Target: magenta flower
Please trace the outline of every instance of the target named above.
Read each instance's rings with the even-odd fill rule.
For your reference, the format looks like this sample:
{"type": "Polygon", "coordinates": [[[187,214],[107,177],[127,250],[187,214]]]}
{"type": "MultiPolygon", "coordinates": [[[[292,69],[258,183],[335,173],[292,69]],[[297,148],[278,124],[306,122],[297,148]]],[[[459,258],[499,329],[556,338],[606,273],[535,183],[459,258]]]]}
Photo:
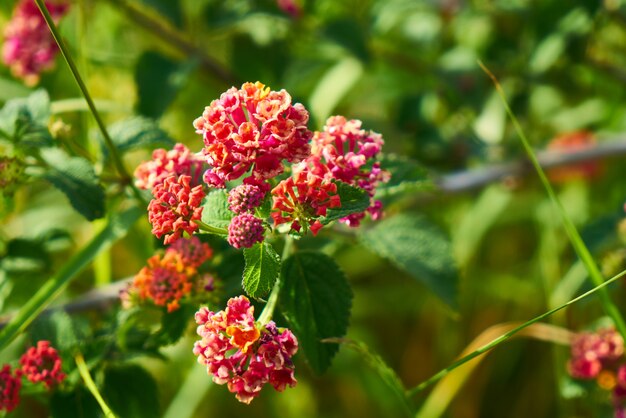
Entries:
{"type": "Polygon", "coordinates": [[[62,370],[62,363],[57,350],[50,346],[50,341],[39,341],[36,347],[30,347],[20,359],[21,369],[21,373],[30,381],[34,383],[43,382],[45,386],[49,389],[56,384],[61,383],[66,377],[62,370]]]}
{"type": "Polygon", "coordinates": [[[20,399],[19,394],[22,384],[19,374],[19,370],[14,374],[8,364],[5,364],[0,371],[0,411],[11,412],[19,403],[20,399]]]}
{"type": "Polygon", "coordinates": [[[142,189],[151,189],[157,184],[163,183],[166,178],[172,175],[179,176],[186,175],[191,177],[190,183],[193,188],[201,183],[201,179],[204,166],[204,158],[192,153],[184,144],[177,143],[172,150],[158,149],[154,150],[152,156],[152,160],[140,164],[135,171],[134,175],[137,179],[135,182],[136,186],[142,189]]]}
{"type": "Polygon", "coordinates": [[[184,174],[177,178],[172,175],[164,180],[162,184],[156,184],[152,190],[153,198],[148,206],[149,220],[152,225],[152,233],[158,238],[165,236],[164,244],[171,244],[181,237],[183,231],[191,234],[199,228],[193,221],[201,219],[202,209],[201,202],[205,195],[201,185],[190,187],[191,177],[184,174]]]}
{"type": "Polygon", "coordinates": [[[571,358],[568,364],[568,369],[572,377],[583,379],[592,379],[596,378],[602,369],[609,366],[623,355],[624,351],[624,343],[622,337],[613,329],[604,329],[596,333],[582,333],[577,335],[573,341],[571,347],[571,358]]]}
{"type": "MultiPolygon", "coordinates": [[[[54,60],[58,51],[57,45],[41,13],[33,0],[21,0],[15,9],[11,20],[6,27],[4,31],[5,42],[2,51],[4,63],[10,68],[13,75],[24,80],[27,85],[35,85],[38,81],[42,72],[51,69],[54,65],[54,60]]],[[[67,12],[70,6],[64,2],[57,2],[45,1],[46,6],[56,24],[67,12]]]]}
{"type": "Polygon", "coordinates": [[[254,308],[244,295],[229,300],[225,311],[213,312],[204,307],[196,313],[195,318],[198,325],[197,332],[201,339],[195,342],[193,352],[198,358],[199,363],[205,365],[214,382],[218,384],[227,384],[229,391],[236,394],[236,398],[241,402],[248,404],[258,395],[265,384],[269,383],[278,391],[282,391],[287,387],[294,387],[297,382],[294,376],[294,367],[291,359],[298,349],[297,338],[287,329],[279,330],[272,321],[265,325],[256,325],[254,318],[254,308]]]}
{"type": "Polygon", "coordinates": [[[222,94],[218,100],[214,100],[194,122],[195,131],[203,136],[205,146],[204,153],[210,166],[204,176],[205,183],[222,189],[226,181],[238,179],[250,171],[249,177],[262,181],[274,177],[283,172],[283,160],[290,162],[299,162],[310,155],[309,141],[313,135],[306,127],[309,116],[305,108],[300,104],[292,105],[290,95],[284,90],[272,91],[261,83],[244,83],[239,90],[234,87],[222,94]]]}
{"type": "MultiPolygon", "coordinates": [[[[311,171],[327,180],[335,179],[363,189],[369,194],[371,205],[366,211],[375,221],[382,216],[382,202],[373,199],[377,186],[389,180],[389,173],[381,169],[380,163],[375,161],[382,148],[384,142],[381,135],[374,132],[361,129],[361,120],[347,120],[342,116],[333,116],[328,119],[322,132],[316,132],[313,138],[312,155],[303,163],[311,171]]],[[[365,216],[365,213],[356,213],[340,220],[352,227],[356,227],[365,216]]]]}
{"type": "Polygon", "coordinates": [[[228,242],[235,248],[251,248],[255,243],[264,241],[264,228],[262,220],[249,213],[243,213],[234,217],[228,227],[228,242]]]}

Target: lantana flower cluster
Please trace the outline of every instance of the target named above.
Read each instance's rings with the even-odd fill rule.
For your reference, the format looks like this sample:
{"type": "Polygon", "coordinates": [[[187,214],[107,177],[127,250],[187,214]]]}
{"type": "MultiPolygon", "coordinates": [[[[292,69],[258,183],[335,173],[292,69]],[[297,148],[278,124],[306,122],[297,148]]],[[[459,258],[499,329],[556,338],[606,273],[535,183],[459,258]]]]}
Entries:
{"type": "Polygon", "coordinates": [[[39,341],[36,346],[30,348],[21,356],[18,367],[12,369],[10,365],[6,364],[0,370],[0,411],[10,412],[19,404],[20,398],[20,391],[22,387],[22,378],[26,378],[31,382],[37,384],[42,383],[48,391],[63,381],[66,376],[62,369],[62,361],[56,349],[51,346],[49,341],[39,341]]]}
{"type": "MultiPolygon", "coordinates": [[[[4,63],[10,68],[13,75],[22,79],[28,85],[35,85],[39,80],[41,73],[52,68],[58,51],[58,47],[41,13],[33,0],[21,0],[16,6],[11,20],[3,31],[5,40],[2,52],[4,63]]],[[[57,2],[45,1],[45,5],[54,21],[58,22],[69,10],[69,4],[64,1],[57,2]]]]}
{"type": "Polygon", "coordinates": [[[595,380],[600,388],[611,392],[616,418],[626,418],[626,361],[624,361],[624,339],[612,328],[600,329],[597,333],[580,333],[573,340],[571,346],[571,357],[567,365],[568,371],[573,378],[584,380],[595,380]]]}
{"type": "Polygon", "coordinates": [[[214,312],[203,306],[196,314],[197,332],[201,339],[195,342],[193,352],[198,358],[198,362],[207,367],[207,373],[212,376],[214,382],[221,385],[226,384],[230,392],[234,393],[239,401],[248,404],[259,394],[264,385],[268,383],[280,392],[287,387],[294,387],[297,382],[295,378],[292,357],[298,350],[297,338],[287,329],[278,329],[273,321],[263,324],[255,323],[254,308],[244,295],[229,299],[225,310],[214,312]]]}
{"type": "Polygon", "coordinates": [[[201,270],[201,266],[212,257],[212,249],[193,235],[190,239],[180,238],[166,249],[164,253],[156,254],[147,260],[147,266],[143,267],[135,277],[127,289],[122,292],[121,297],[123,303],[126,307],[149,302],[157,306],[166,307],[169,313],[179,309],[181,300],[204,300],[214,289],[214,277],[209,273],[201,270]]]}
{"type": "Polygon", "coordinates": [[[233,87],[214,100],[193,123],[197,133],[202,135],[204,145],[201,157],[179,143],[170,151],[156,150],[151,161],[141,164],[135,172],[137,186],[152,190],[153,198],[148,208],[153,234],[168,245],[185,234],[190,235],[198,231],[202,222],[202,200],[211,188],[227,188],[228,204],[233,216],[227,229],[228,241],[234,248],[248,248],[264,240],[267,230],[286,224],[288,228],[280,228],[281,232],[305,233],[310,230],[314,235],[322,228],[329,209],[339,209],[342,204],[337,183],[341,182],[364,190],[370,198],[370,205],[361,213],[351,214],[340,220],[351,227],[357,227],[368,213],[374,221],[382,217],[382,203],[374,198],[377,186],[389,180],[389,173],[383,170],[377,159],[384,143],[380,134],[362,129],[362,122],[338,116],[329,118],[321,133],[308,130],[309,113],[302,104],[292,102],[291,96],[284,90],[274,91],[259,82],[243,84],[240,89],[233,87]],[[267,202],[271,209],[270,218],[260,208],[267,202]],[[200,184],[200,171],[208,167],[202,176],[204,184],[200,184]]]}

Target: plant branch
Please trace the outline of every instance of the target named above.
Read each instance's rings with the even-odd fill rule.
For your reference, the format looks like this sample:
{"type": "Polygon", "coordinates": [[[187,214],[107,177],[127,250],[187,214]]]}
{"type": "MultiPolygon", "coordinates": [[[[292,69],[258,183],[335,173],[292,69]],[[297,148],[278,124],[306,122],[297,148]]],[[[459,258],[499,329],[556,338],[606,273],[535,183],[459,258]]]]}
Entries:
{"type": "Polygon", "coordinates": [[[107,0],[116,6],[130,19],[135,23],[142,27],[187,56],[197,57],[204,69],[229,86],[239,84],[239,80],[230,72],[174,28],[167,24],[153,17],[142,10],[146,8],[144,4],[141,9],[123,0],[107,0]]]}
{"type": "MultiPolygon", "coordinates": [[[[439,190],[448,194],[460,193],[479,188],[489,184],[509,178],[527,175],[533,172],[533,166],[526,160],[522,160],[493,165],[482,168],[469,170],[443,175],[436,180],[439,190]]],[[[613,138],[608,138],[604,141],[583,149],[568,151],[549,151],[537,152],[537,159],[540,165],[544,169],[573,165],[584,162],[622,156],[626,155],[626,137],[620,136],[613,138]]]]}

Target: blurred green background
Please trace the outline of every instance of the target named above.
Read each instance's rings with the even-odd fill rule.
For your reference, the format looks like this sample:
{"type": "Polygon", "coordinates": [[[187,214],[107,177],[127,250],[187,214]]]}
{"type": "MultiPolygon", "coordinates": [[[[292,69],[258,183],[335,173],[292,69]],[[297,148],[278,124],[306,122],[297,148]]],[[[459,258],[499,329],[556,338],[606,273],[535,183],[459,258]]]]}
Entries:
{"type": "MultiPolygon", "coordinates": [[[[297,16],[284,12],[274,0],[232,0],[73,0],[71,12],[59,25],[90,88],[109,124],[136,113],[158,119],[162,129],[197,152],[203,146],[191,123],[211,101],[230,86],[258,80],[275,89],[285,89],[311,111],[311,128],[319,129],[330,114],[362,119],[364,127],[384,134],[385,150],[411,157],[428,168],[434,177],[522,158],[524,153],[489,79],[477,65],[480,58],[499,79],[534,148],[542,149],[558,134],[582,130],[594,133],[598,142],[626,139],[626,1],[463,0],[294,0],[299,12],[297,16]]],[[[508,321],[524,321],[566,301],[588,286],[552,205],[533,175],[458,193],[441,191],[415,192],[386,202],[388,212],[417,211],[426,213],[450,234],[460,274],[459,311],[453,312],[422,285],[349,239],[332,248],[356,292],[349,337],[365,342],[395,370],[407,388],[414,386],[449,364],[485,328],[508,321]]],[[[204,388],[208,379],[191,355],[192,336],[166,351],[171,361],[136,359],[149,367],[159,384],[161,410],[165,411],[172,400],[179,402],[170,417],[403,417],[403,409],[391,391],[357,354],[343,347],[327,375],[314,377],[300,358],[297,362],[298,386],[281,394],[266,389],[250,407],[240,404],[222,387],[204,388]],[[191,389],[188,395],[176,393],[186,381],[191,389]]],[[[610,417],[610,396],[596,395],[567,379],[565,368],[569,348],[518,338],[491,352],[454,396],[443,417],[610,417]]],[[[624,205],[624,159],[618,156],[599,163],[597,176],[559,182],[556,190],[608,277],[624,268],[625,255],[618,228],[624,205]]],[[[60,193],[34,184],[16,195],[15,205],[2,221],[5,237],[39,236],[59,225],[71,225],[71,240],[58,247],[52,265],[15,285],[2,313],[20,305],[37,286],[102,223],[89,224],[75,213],[60,193]]],[[[77,280],[64,298],[69,299],[94,286],[134,275],[155,249],[146,218],[77,280]]],[[[43,76],[41,84],[51,95],[55,116],[87,148],[97,152],[95,125],[79,99],[80,94],[64,62],[59,57],[56,70],[43,76]]],[[[552,317],[553,324],[576,330],[590,328],[604,315],[594,296],[552,317]]],[[[0,101],[29,93],[2,67],[0,71],[0,101]]],[[[15,416],[46,416],[35,401],[19,410],[15,416]]],[[[15,2],[11,0],[0,3],[0,27],[5,26],[15,2]]],[[[624,288],[620,285],[610,287],[615,302],[624,309],[624,288]]],[[[127,155],[128,168],[149,157],[148,151],[127,155]]],[[[418,405],[429,395],[427,390],[414,398],[418,405]]]]}

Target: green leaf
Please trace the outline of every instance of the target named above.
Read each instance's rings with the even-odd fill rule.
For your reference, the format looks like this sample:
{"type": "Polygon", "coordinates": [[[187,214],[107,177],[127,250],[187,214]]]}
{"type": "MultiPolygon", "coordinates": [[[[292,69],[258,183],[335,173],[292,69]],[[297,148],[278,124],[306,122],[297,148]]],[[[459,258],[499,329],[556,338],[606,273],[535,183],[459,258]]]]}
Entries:
{"type": "Polygon", "coordinates": [[[358,60],[350,56],[346,56],[329,69],[320,80],[311,95],[309,101],[309,108],[310,112],[319,123],[323,123],[332,113],[341,100],[363,75],[364,69],[363,64],[358,60]]]}
{"type": "Polygon", "coordinates": [[[227,228],[233,216],[233,212],[230,211],[228,203],[228,195],[225,190],[219,189],[209,192],[205,199],[205,203],[203,204],[202,221],[206,224],[220,228],[227,228]]]}
{"type": "Polygon", "coordinates": [[[110,219],[106,227],[98,234],[80,251],[67,261],[61,269],[42,286],[35,293],[22,307],[19,311],[0,332],[0,351],[31,323],[44,308],[48,305],[62,292],[72,279],[76,277],[100,252],[107,249],[116,241],[124,236],[128,230],[145,211],[136,207],[132,207],[121,213],[117,214],[110,219]]]}
{"type": "Polygon", "coordinates": [[[183,15],[181,6],[181,2],[176,0],[142,0],[142,2],[153,8],[157,11],[164,17],[172,22],[177,28],[182,28],[183,24],[183,15]]]}
{"type": "Polygon", "coordinates": [[[161,327],[153,334],[148,338],[145,345],[147,349],[156,348],[174,344],[181,338],[187,329],[196,310],[196,306],[182,305],[180,308],[172,312],[163,312],[161,318],[161,327]]]}
{"type": "Polygon", "coordinates": [[[337,186],[337,192],[341,200],[341,207],[337,208],[328,208],[327,215],[320,220],[322,224],[327,224],[331,222],[345,217],[351,214],[363,212],[370,206],[370,196],[362,189],[340,181],[334,182],[337,186]]]}
{"type": "Polygon", "coordinates": [[[79,343],[79,339],[76,332],[80,329],[74,323],[71,317],[64,310],[55,310],[54,313],[43,315],[34,322],[29,330],[29,333],[34,341],[45,340],[50,341],[51,345],[56,348],[65,353],[71,353],[73,349],[77,347],[79,343]]]}
{"type": "Polygon", "coordinates": [[[140,58],[137,64],[135,72],[135,79],[138,90],[138,98],[137,111],[143,115],[154,118],[160,117],[174,100],[177,94],[187,77],[187,74],[195,64],[186,68],[181,67],[178,63],[154,51],[147,51],[140,58]]]}
{"type": "Polygon", "coordinates": [[[105,214],[105,197],[104,190],[100,184],[93,167],[86,159],[79,157],[70,157],[62,151],[58,149],[47,149],[42,152],[42,156],[49,166],[43,177],[51,183],[68,197],[71,205],[82,215],[87,219],[91,221],[95,219],[102,218],[105,214]]]}
{"type": "Polygon", "coordinates": [[[409,416],[413,416],[411,412],[413,408],[409,400],[405,394],[406,390],[402,382],[394,370],[390,368],[384,360],[376,353],[369,348],[365,343],[349,339],[330,339],[330,342],[340,343],[358,353],[369,366],[377,373],[380,378],[393,392],[402,405],[409,416]]]}
{"type": "Polygon", "coordinates": [[[451,307],[456,307],[458,275],[452,253],[452,246],[447,236],[435,225],[424,216],[416,214],[402,214],[377,222],[374,227],[359,235],[361,243],[378,255],[389,260],[425,285],[451,307]]]}
{"type": "Polygon", "coordinates": [[[324,33],[326,36],[345,48],[352,53],[363,62],[366,63],[370,60],[370,54],[367,45],[366,33],[361,25],[356,20],[349,18],[341,18],[328,23],[324,29],[324,33]]]}
{"type": "Polygon", "coordinates": [[[376,198],[384,198],[413,192],[433,190],[435,186],[426,169],[416,162],[405,157],[393,154],[383,154],[380,158],[381,168],[391,173],[391,176],[388,182],[380,184],[377,189],[376,198]]]}
{"type": "Polygon", "coordinates": [[[0,267],[10,275],[14,274],[35,273],[42,273],[48,269],[50,262],[50,258],[43,243],[38,239],[17,238],[9,241],[6,247],[6,251],[0,260],[0,267]]]}
{"type": "Polygon", "coordinates": [[[160,398],[155,380],[150,373],[138,365],[129,365],[108,367],[104,373],[104,386],[101,394],[106,398],[108,406],[114,411],[118,418],[152,418],[160,416],[160,398]]]}
{"type": "Polygon", "coordinates": [[[259,298],[264,296],[270,291],[274,284],[280,273],[280,258],[268,242],[256,243],[252,248],[244,248],[245,267],[243,274],[243,288],[246,293],[254,298],[259,298]]]}
{"type": "MultiPolygon", "coordinates": [[[[118,151],[122,153],[132,150],[142,148],[153,149],[159,147],[164,147],[171,148],[176,143],[166,132],[161,129],[155,121],[149,118],[141,117],[136,117],[120,121],[110,126],[109,133],[118,151]]],[[[103,146],[103,154],[108,157],[108,152],[107,148],[103,146]]]]}
{"type": "Polygon", "coordinates": [[[336,353],[339,346],[333,343],[323,343],[323,339],[343,337],[346,333],[348,326],[352,300],[352,291],[343,273],[332,258],[322,253],[317,252],[301,251],[284,260],[281,279],[283,283],[279,300],[281,311],[289,323],[291,329],[297,337],[309,364],[316,373],[323,373],[330,365],[332,358],[336,353]]]}
{"type": "Polygon", "coordinates": [[[9,138],[22,148],[30,149],[53,145],[52,138],[47,127],[50,114],[50,101],[47,93],[44,89],[39,89],[26,98],[21,98],[13,99],[7,102],[0,112],[0,131],[2,135],[9,138]]]}
{"type": "Polygon", "coordinates": [[[74,391],[69,393],[59,390],[52,391],[50,402],[50,416],[53,418],[99,418],[104,416],[97,402],[88,390],[82,386],[77,386],[74,391]]]}

